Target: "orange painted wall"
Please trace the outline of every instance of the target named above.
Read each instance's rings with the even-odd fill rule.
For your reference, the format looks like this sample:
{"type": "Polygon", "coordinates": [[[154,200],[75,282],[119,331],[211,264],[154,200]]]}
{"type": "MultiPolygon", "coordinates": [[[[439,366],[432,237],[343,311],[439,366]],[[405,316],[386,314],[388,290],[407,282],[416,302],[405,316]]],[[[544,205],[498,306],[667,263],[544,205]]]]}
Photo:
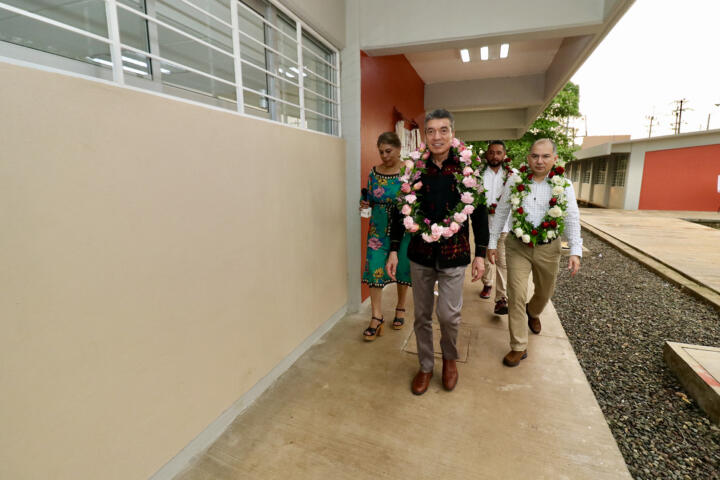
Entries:
{"type": "Polygon", "coordinates": [[[720,144],[646,152],[639,204],[640,210],[670,210],[717,211],[720,207],[720,195],[717,191],[718,174],[720,176],[720,144]]]}
{"type": "MultiPolygon", "coordinates": [[[[408,121],[413,119],[421,126],[424,118],[424,83],[403,55],[373,57],[361,52],[361,167],[362,183],[358,188],[358,201],[360,197],[360,189],[367,184],[367,177],[372,167],[380,163],[376,142],[379,135],[386,131],[394,131],[393,107],[397,109],[408,121]]],[[[367,234],[369,221],[362,218],[362,255],[364,268],[367,234]]],[[[363,284],[362,299],[369,297],[369,288],[363,284]]]]}

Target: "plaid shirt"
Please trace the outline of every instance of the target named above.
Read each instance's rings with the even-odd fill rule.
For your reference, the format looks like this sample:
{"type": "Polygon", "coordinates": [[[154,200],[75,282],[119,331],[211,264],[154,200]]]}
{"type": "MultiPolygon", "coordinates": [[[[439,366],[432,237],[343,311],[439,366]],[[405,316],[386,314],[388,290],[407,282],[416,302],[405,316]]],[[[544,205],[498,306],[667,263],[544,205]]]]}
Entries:
{"type": "MultiPolygon", "coordinates": [[[[463,171],[458,158],[449,156],[443,163],[441,169],[432,161],[427,162],[427,169],[420,179],[423,185],[417,193],[419,204],[426,217],[433,223],[440,223],[461,200],[454,174],[463,171]]],[[[426,243],[419,234],[413,234],[408,247],[408,259],[426,267],[450,268],[469,264],[471,256],[468,221],[465,221],[458,232],[450,238],[441,238],[438,242],[426,243]]],[[[470,216],[475,242],[475,256],[484,257],[489,236],[487,207],[480,205],[470,216]]],[[[405,230],[400,213],[396,206],[391,213],[390,251],[397,251],[405,230]]]]}

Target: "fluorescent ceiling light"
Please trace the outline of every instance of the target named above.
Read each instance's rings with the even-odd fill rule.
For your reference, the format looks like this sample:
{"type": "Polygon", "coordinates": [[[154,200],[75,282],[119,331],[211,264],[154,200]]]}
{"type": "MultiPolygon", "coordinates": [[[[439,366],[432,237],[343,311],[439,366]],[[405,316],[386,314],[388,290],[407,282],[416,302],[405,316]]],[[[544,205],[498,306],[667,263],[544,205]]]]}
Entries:
{"type": "Polygon", "coordinates": [[[461,49],[460,51],[460,55],[463,63],[468,63],[470,60],[469,50],[467,49],[461,49]]]}
{"type": "Polygon", "coordinates": [[[508,57],[509,49],[509,44],[505,43],[501,45],[500,52],[500,58],[506,58],[508,57]]]}
{"type": "Polygon", "coordinates": [[[489,59],[489,47],[487,46],[483,46],[481,49],[481,60],[485,61],[489,59]]]}

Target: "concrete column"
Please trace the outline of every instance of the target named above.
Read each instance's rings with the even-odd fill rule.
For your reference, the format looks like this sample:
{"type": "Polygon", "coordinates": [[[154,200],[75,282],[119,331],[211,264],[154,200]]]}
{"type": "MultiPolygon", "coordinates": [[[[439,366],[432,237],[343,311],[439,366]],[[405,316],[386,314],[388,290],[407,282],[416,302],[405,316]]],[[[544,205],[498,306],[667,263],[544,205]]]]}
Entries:
{"type": "Polygon", "coordinates": [[[361,175],[361,74],[359,28],[360,0],[346,0],[346,44],[341,53],[341,80],[342,124],[343,137],[346,142],[346,205],[347,227],[347,256],[348,276],[347,281],[348,297],[347,312],[354,312],[358,310],[361,302],[361,231],[360,219],[357,208],[360,195],[361,175]]]}

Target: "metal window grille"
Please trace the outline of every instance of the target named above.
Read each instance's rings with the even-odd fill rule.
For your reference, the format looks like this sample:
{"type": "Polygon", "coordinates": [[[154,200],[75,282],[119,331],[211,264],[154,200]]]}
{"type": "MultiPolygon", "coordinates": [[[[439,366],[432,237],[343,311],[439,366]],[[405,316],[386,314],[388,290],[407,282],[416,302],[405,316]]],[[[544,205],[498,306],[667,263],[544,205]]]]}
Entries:
{"type": "Polygon", "coordinates": [[[602,185],[606,183],[607,171],[607,161],[602,161],[602,162],[599,166],[597,174],[597,177],[594,184],[598,184],[602,185]]]}
{"type": "Polygon", "coordinates": [[[627,158],[617,158],[616,165],[611,186],[616,187],[624,187],[625,185],[627,164],[627,158]]]}
{"type": "Polygon", "coordinates": [[[583,165],[582,176],[582,182],[580,183],[590,183],[591,177],[591,169],[589,165],[583,165]]]}
{"type": "Polygon", "coordinates": [[[11,46],[15,55],[27,55],[35,63],[46,63],[80,73],[190,99],[283,123],[340,136],[339,52],[276,0],[89,0],[74,2],[0,0],[0,52],[5,53],[11,46]],[[52,57],[63,57],[61,62],[52,57]]]}

